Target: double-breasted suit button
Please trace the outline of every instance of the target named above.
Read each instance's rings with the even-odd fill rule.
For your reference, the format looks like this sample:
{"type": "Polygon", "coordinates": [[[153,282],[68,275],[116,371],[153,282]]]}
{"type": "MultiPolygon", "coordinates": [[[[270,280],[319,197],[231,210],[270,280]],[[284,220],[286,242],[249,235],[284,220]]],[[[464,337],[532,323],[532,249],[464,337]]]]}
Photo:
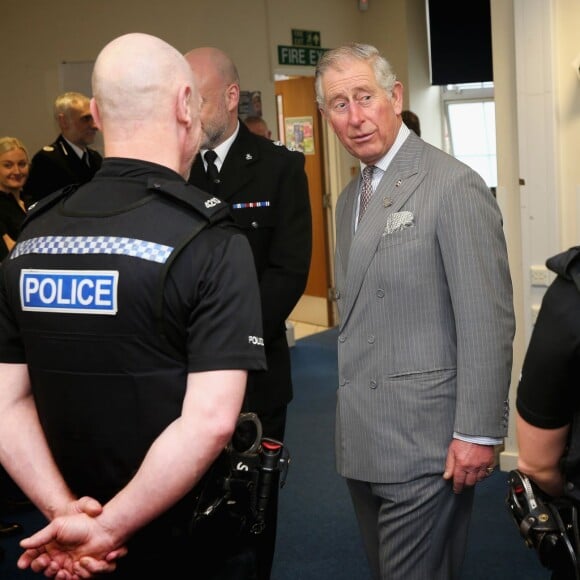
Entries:
{"type": "Polygon", "coordinates": [[[255,229],[257,229],[259,225],[257,221],[253,221],[252,223],[251,221],[251,227],[255,229]]]}
{"type": "Polygon", "coordinates": [[[373,344],[375,341],[375,336],[373,335],[369,335],[367,339],[367,340],[369,344],[373,344]]]}
{"type": "Polygon", "coordinates": [[[371,380],[369,385],[371,389],[376,389],[378,385],[376,381],[375,380],[371,380]]]}
{"type": "Polygon", "coordinates": [[[377,297],[382,298],[385,296],[385,291],[382,289],[378,289],[377,292],[377,297]]]}
{"type": "Polygon", "coordinates": [[[346,342],[346,335],[342,334],[338,337],[339,342],[343,343],[346,342]]]}
{"type": "Polygon", "coordinates": [[[338,300],[341,298],[341,294],[340,291],[336,290],[335,293],[335,299],[338,300]]]}
{"type": "Polygon", "coordinates": [[[339,386],[342,387],[343,387],[349,384],[349,382],[348,380],[343,378],[339,382],[339,386]]]}

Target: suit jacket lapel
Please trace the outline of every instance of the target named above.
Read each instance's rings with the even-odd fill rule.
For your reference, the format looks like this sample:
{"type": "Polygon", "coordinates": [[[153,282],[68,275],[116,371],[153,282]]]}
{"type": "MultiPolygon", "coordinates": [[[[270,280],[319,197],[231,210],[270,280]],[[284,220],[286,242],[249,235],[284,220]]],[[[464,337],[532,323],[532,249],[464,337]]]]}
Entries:
{"type": "Polygon", "coordinates": [[[90,167],[79,157],[75,151],[64,138],[61,134],[59,136],[56,142],[62,156],[62,162],[67,172],[72,176],[73,182],[76,182],[80,180],[87,181],[91,178],[95,171],[95,170],[90,167]]]}
{"type": "Polygon", "coordinates": [[[210,184],[206,174],[203,161],[200,153],[198,153],[192,165],[190,173],[189,182],[195,185],[201,189],[207,192],[210,188],[210,184]]]}
{"type": "Polygon", "coordinates": [[[246,138],[249,131],[241,121],[238,135],[232,144],[220,171],[220,179],[219,196],[227,202],[236,193],[243,188],[253,179],[254,173],[254,165],[260,156],[252,141],[246,138]]]}
{"type": "MultiPolygon", "coordinates": [[[[341,324],[346,322],[364,280],[365,275],[371,262],[375,256],[384,231],[388,216],[400,210],[426,176],[426,170],[419,168],[425,144],[414,135],[410,135],[392,161],[376,189],[354,236],[341,236],[341,252],[346,251],[340,258],[347,261],[344,272],[348,271],[347,282],[347,299],[344,305],[341,324]]],[[[345,210],[340,222],[340,227],[347,225],[346,231],[352,232],[359,180],[352,181],[345,191],[350,197],[349,210],[345,210]],[[343,220],[350,217],[349,226],[343,220]]]]}
{"type": "Polygon", "coordinates": [[[337,244],[336,261],[339,262],[345,277],[349,266],[349,260],[350,250],[354,234],[354,220],[357,195],[360,183],[360,179],[353,179],[346,187],[342,193],[340,202],[337,207],[336,222],[336,226],[338,234],[336,244],[337,244]]]}
{"type": "MultiPolygon", "coordinates": [[[[254,165],[260,156],[251,139],[247,139],[249,131],[241,121],[238,134],[231,146],[220,169],[219,176],[220,182],[215,195],[224,201],[230,201],[235,194],[246,186],[254,178],[254,165]]],[[[205,169],[202,157],[198,152],[191,169],[189,182],[206,191],[210,191],[210,184],[205,169]]]]}

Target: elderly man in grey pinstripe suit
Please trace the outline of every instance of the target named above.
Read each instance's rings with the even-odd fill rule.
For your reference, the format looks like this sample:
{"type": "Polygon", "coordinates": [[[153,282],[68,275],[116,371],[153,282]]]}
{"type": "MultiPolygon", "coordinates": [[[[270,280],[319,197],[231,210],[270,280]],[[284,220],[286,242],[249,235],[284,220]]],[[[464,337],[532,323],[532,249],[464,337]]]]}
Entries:
{"type": "Polygon", "coordinates": [[[316,89],[319,108],[348,152],[360,160],[363,179],[356,178],[342,191],[337,205],[336,292],[340,321],[338,344],[339,374],[336,420],[336,459],[338,472],[346,478],[373,575],[376,580],[447,580],[460,578],[475,486],[493,471],[495,447],[507,433],[509,387],[515,326],[510,275],[500,212],[495,199],[480,176],[461,162],[422,141],[402,123],[403,88],[387,62],[373,46],[353,44],[325,52],[316,69],[316,89]]]}

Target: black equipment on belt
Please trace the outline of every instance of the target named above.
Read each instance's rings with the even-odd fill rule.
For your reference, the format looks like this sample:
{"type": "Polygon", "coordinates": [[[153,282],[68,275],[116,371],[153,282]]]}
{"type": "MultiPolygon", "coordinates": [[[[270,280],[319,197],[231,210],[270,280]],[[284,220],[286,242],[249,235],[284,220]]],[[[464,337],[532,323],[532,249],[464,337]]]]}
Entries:
{"type": "Polygon", "coordinates": [[[252,534],[260,534],[265,528],[265,514],[272,489],[278,485],[282,488],[285,483],[290,460],[288,449],[280,441],[262,436],[262,425],[256,413],[241,413],[232,439],[204,477],[200,486],[201,491],[197,494],[191,526],[193,530],[218,517],[226,518],[237,526],[240,531],[248,531],[252,534]]]}
{"type": "Polygon", "coordinates": [[[511,470],[508,476],[508,493],[506,499],[506,504],[527,546],[535,550],[542,565],[551,570],[565,570],[569,573],[565,577],[580,580],[580,570],[578,557],[580,553],[580,541],[578,521],[578,505],[568,498],[553,498],[542,492],[535,483],[519,470],[511,470]]]}

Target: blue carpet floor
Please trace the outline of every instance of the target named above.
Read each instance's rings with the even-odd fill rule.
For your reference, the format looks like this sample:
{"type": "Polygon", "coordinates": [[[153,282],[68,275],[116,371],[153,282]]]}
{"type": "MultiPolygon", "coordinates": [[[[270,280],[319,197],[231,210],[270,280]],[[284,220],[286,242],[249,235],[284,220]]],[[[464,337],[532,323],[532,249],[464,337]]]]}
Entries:
{"type": "MultiPolygon", "coordinates": [[[[295,396],[289,410],[286,442],[291,454],[291,462],[286,484],[280,493],[280,510],[277,549],[272,580],[371,580],[345,483],[335,472],[333,442],[335,391],[337,382],[336,353],[336,329],[328,331],[299,340],[291,350],[295,396]]],[[[540,566],[534,552],[526,548],[504,506],[507,473],[497,472],[476,488],[475,506],[462,580],[548,580],[551,573],[540,566]]],[[[0,566],[0,580],[39,580],[42,576],[16,570],[15,563],[19,551],[17,538],[1,539],[1,544],[7,551],[7,558],[0,566]]],[[[13,516],[25,526],[25,535],[41,527],[42,517],[34,510],[13,516]]]]}
{"type": "MultiPolygon", "coordinates": [[[[277,550],[272,580],[371,580],[345,482],[335,472],[333,441],[335,393],[337,383],[336,328],[298,341],[292,349],[293,377],[295,396],[290,406],[286,442],[293,457],[286,485],[281,491],[277,550]]],[[[504,505],[507,474],[497,471],[476,488],[475,504],[462,580],[548,580],[551,573],[540,566],[534,552],[526,548],[504,505]]]]}

